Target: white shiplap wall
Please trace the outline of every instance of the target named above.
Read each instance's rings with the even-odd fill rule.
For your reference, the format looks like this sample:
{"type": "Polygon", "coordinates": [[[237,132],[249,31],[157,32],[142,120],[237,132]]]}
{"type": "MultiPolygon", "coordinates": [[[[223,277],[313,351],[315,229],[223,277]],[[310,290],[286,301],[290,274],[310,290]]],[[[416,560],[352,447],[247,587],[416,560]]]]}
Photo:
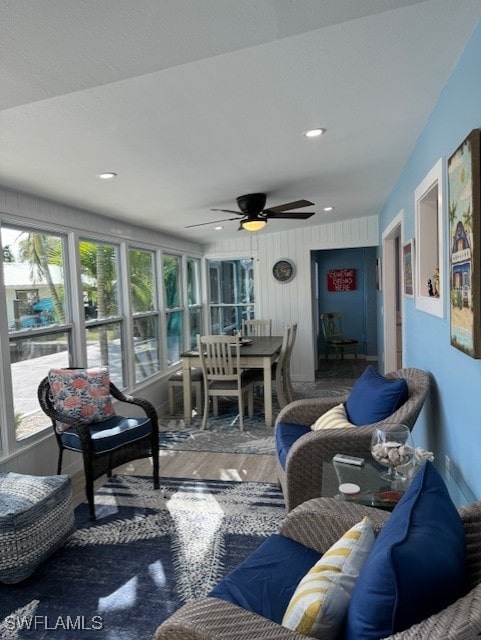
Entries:
{"type": "Polygon", "coordinates": [[[281,335],[285,324],[298,321],[298,332],[291,363],[293,379],[306,381],[314,379],[317,353],[317,309],[313,308],[313,281],[314,275],[310,251],[320,250],[375,246],[379,245],[377,216],[373,216],[353,220],[314,226],[305,226],[296,230],[270,233],[241,233],[239,239],[204,245],[203,250],[206,258],[233,257],[254,257],[256,261],[256,317],[273,318],[273,333],[281,335]],[[280,258],[290,258],[296,264],[296,277],[291,282],[284,284],[277,283],[272,276],[272,266],[280,258]]]}

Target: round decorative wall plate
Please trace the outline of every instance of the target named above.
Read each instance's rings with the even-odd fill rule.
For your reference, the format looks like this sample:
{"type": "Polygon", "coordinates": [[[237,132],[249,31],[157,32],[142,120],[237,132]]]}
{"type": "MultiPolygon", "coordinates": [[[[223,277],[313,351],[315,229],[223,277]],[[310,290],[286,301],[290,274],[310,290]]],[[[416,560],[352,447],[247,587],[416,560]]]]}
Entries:
{"type": "Polygon", "coordinates": [[[275,262],[272,268],[272,274],[276,281],[281,283],[285,283],[290,282],[294,278],[295,274],[295,267],[294,263],[290,260],[286,258],[282,258],[275,262]]]}

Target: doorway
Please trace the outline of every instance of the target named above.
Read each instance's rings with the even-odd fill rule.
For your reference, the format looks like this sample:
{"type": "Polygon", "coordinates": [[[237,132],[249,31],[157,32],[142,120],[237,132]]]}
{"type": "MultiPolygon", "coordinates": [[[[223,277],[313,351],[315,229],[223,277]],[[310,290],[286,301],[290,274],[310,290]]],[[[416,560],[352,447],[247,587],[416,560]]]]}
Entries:
{"type": "MultiPolygon", "coordinates": [[[[315,275],[315,291],[313,291],[313,325],[318,333],[315,339],[318,366],[325,361],[325,345],[319,321],[320,313],[332,311],[341,312],[343,319],[343,334],[358,340],[358,353],[361,360],[377,360],[376,269],[376,247],[360,247],[354,248],[321,250],[313,251],[311,257],[315,275]],[[349,287],[332,287],[332,272],[337,273],[350,273],[351,281],[349,287]]],[[[354,359],[354,353],[348,352],[345,360],[354,359]]]]}
{"type": "Polygon", "coordinates": [[[382,237],[382,270],[383,318],[384,366],[384,373],[402,368],[403,364],[402,326],[403,322],[401,261],[402,251],[402,228],[403,212],[400,212],[386,229],[382,237]]]}

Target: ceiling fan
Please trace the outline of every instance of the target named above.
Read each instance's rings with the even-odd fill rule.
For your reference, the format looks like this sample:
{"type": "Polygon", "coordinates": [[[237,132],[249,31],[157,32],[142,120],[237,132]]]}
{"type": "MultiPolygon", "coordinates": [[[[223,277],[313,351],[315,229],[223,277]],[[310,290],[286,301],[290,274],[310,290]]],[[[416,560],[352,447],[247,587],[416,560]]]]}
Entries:
{"type": "MultiPolygon", "coordinates": [[[[279,205],[273,207],[265,208],[267,197],[265,193],[254,193],[237,197],[236,200],[240,211],[225,209],[210,209],[212,211],[237,214],[235,216],[242,216],[240,223],[239,230],[257,231],[264,227],[269,219],[273,218],[282,219],[307,219],[316,213],[314,212],[305,213],[301,212],[293,212],[290,210],[310,206],[315,204],[307,200],[300,200],[279,205]]],[[[213,222],[207,222],[198,224],[190,225],[184,228],[190,228],[213,224],[213,222]]],[[[217,221],[219,222],[236,220],[239,218],[229,218],[217,221]]]]}

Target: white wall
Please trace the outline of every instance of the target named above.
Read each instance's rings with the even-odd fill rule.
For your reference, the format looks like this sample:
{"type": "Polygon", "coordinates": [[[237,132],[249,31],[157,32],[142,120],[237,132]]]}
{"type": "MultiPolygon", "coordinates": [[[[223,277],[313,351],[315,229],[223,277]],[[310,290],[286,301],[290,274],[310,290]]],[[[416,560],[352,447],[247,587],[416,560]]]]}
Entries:
{"type": "MultiPolygon", "coordinates": [[[[298,321],[298,332],[291,363],[293,380],[314,380],[317,354],[316,336],[317,328],[315,324],[317,313],[313,314],[312,301],[312,274],[311,251],[316,250],[374,246],[378,246],[378,225],[376,216],[341,222],[325,224],[317,226],[305,226],[295,230],[270,233],[245,232],[239,233],[239,239],[205,245],[203,249],[206,257],[254,257],[256,261],[256,317],[273,318],[273,333],[281,335],[285,324],[298,321]],[[296,264],[296,277],[289,283],[281,284],[274,280],[272,273],[272,265],[280,258],[290,258],[296,264]]],[[[270,223],[273,227],[275,222],[270,223]]]]}

